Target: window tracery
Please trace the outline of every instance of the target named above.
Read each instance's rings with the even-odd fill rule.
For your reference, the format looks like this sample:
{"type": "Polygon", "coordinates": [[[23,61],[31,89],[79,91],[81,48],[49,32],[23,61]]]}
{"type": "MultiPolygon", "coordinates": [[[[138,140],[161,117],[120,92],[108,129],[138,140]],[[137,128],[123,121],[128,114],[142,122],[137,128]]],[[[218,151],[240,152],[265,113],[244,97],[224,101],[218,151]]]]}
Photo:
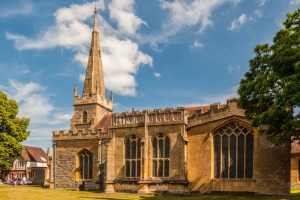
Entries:
{"type": "Polygon", "coordinates": [[[80,179],[92,179],[93,171],[93,156],[91,152],[87,150],[84,150],[80,152],[78,156],[79,158],[79,169],[80,179]]]}
{"type": "Polygon", "coordinates": [[[125,177],[130,178],[135,178],[140,177],[141,173],[141,138],[135,135],[131,135],[125,139],[125,177]]]}
{"type": "Polygon", "coordinates": [[[253,131],[237,123],[232,123],[225,126],[216,131],[214,135],[214,178],[253,178],[253,152],[254,138],[253,131]]]}
{"type": "Polygon", "coordinates": [[[169,165],[170,159],[169,161],[170,153],[170,142],[169,137],[163,134],[159,134],[155,136],[154,136],[152,140],[152,146],[153,150],[152,157],[152,177],[169,177],[169,165]]]}

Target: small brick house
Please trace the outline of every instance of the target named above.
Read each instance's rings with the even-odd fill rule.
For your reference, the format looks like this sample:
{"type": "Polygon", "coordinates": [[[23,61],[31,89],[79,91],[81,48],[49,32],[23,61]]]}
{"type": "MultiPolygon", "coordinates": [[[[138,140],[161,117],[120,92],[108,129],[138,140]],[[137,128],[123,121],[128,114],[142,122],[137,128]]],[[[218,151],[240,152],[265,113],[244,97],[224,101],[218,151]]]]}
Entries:
{"type": "Polygon", "coordinates": [[[268,142],[265,136],[261,135],[257,127],[251,126],[251,121],[245,117],[244,110],[237,108],[237,98],[228,99],[226,104],[215,103],[207,106],[182,107],[137,111],[133,109],[129,112],[112,113],[113,101],[112,93],[107,101],[106,99],[99,36],[97,23],[97,13],[95,9],[93,31],[82,96],[77,93],[76,84],[74,88],[74,111],[69,130],[59,130],[53,132],[53,150],[51,183],[50,187],[64,188],[99,189],[110,192],[160,193],[165,192],[182,194],[223,192],[228,193],[246,193],[276,195],[288,195],[290,191],[290,163],[291,155],[290,148],[285,146],[275,146],[268,142]]]}
{"type": "Polygon", "coordinates": [[[47,167],[48,167],[47,162],[48,157],[47,155],[42,148],[28,146],[24,146],[24,150],[22,152],[21,156],[14,158],[11,159],[12,167],[11,169],[3,170],[1,170],[1,175],[2,179],[8,180],[12,180],[13,177],[16,176],[21,179],[24,176],[35,185],[43,185],[44,183],[47,167]]]}

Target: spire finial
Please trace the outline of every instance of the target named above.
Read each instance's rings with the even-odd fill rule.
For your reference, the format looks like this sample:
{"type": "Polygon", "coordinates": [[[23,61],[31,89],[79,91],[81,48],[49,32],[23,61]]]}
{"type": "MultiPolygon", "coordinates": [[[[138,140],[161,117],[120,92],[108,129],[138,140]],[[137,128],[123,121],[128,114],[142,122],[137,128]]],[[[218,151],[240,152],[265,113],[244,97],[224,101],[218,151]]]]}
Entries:
{"type": "Polygon", "coordinates": [[[95,4],[94,17],[94,24],[93,31],[98,31],[98,27],[97,23],[98,25],[97,18],[97,2],[92,2],[95,4]]]}
{"type": "Polygon", "coordinates": [[[95,4],[95,8],[94,12],[96,15],[97,11],[97,2],[92,2],[95,4]]]}

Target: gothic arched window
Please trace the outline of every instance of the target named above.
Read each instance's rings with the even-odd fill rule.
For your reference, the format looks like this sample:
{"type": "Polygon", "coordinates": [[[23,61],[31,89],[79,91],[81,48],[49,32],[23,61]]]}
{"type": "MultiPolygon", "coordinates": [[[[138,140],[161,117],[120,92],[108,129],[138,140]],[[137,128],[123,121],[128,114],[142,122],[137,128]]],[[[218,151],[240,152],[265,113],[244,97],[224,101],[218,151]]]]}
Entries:
{"type": "Polygon", "coordinates": [[[83,123],[87,123],[87,112],[85,110],[83,113],[83,123]]]}
{"type": "Polygon", "coordinates": [[[214,134],[214,178],[253,178],[253,152],[254,138],[253,131],[247,128],[236,123],[232,123],[217,130],[214,134]]]}
{"type": "Polygon", "coordinates": [[[133,178],[140,177],[141,171],[141,138],[135,135],[131,135],[125,139],[125,176],[128,177],[133,178]]]}
{"type": "Polygon", "coordinates": [[[152,158],[152,177],[169,177],[169,168],[170,146],[170,142],[169,137],[163,134],[159,134],[155,136],[154,136],[152,140],[153,153],[152,158]]]}
{"type": "Polygon", "coordinates": [[[78,154],[79,158],[79,163],[80,179],[92,179],[93,165],[93,156],[91,152],[87,150],[83,150],[78,154]]]}

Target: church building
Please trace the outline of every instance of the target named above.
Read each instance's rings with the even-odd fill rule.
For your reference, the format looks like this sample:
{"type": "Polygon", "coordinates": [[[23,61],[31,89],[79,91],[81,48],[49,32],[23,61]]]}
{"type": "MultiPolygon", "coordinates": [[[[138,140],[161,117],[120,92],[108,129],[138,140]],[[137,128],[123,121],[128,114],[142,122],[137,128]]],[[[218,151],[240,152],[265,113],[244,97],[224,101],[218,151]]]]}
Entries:
{"type": "Polygon", "coordinates": [[[97,13],[95,8],[92,35],[83,91],[82,95],[78,94],[76,84],[74,88],[74,111],[69,130],[53,131],[52,186],[56,188],[98,189],[106,192],[167,193],[187,194],[194,193],[246,193],[276,195],[286,195],[290,193],[290,148],[285,146],[276,146],[267,141],[266,137],[260,134],[258,128],[251,126],[251,121],[245,117],[244,110],[237,108],[237,98],[228,99],[226,104],[215,103],[205,106],[169,108],[139,111],[133,109],[129,112],[113,113],[113,96],[106,98],[98,28],[97,13]]]}

